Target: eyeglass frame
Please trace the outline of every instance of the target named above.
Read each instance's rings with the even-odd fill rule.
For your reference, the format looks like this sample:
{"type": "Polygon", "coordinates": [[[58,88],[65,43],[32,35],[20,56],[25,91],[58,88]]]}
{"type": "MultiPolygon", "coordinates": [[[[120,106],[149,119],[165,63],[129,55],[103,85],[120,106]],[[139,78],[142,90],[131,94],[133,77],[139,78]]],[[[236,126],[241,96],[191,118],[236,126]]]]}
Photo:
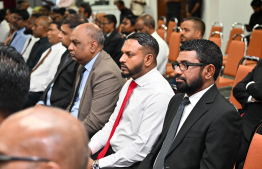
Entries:
{"type": "Polygon", "coordinates": [[[209,64],[203,63],[191,63],[183,62],[183,61],[179,63],[178,62],[172,63],[172,67],[174,71],[175,70],[177,65],[181,71],[185,71],[188,70],[189,65],[190,66],[205,66],[209,64]],[[186,69],[184,70],[181,69],[180,65],[181,63],[185,65],[186,67],[186,69]]]}
{"type": "Polygon", "coordinates": [[[110,24],[110,22],[100,22],[100,25],[105,25],[110,24]]]}
{"type": "Polygon", "coordinates": [[[49,162],[52,161],[48,159],[35,156],[31,156],[23,157],[13,156],[2,154],[0,154],[0,163],[2,162],[17,161],[21,161],[36,162],[49,162]]]}

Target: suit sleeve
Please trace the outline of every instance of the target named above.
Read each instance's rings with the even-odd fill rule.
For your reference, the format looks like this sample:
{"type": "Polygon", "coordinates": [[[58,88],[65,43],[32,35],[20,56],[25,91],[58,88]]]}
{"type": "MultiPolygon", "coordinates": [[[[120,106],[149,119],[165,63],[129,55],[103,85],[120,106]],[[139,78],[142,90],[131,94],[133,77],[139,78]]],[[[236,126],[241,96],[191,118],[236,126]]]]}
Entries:
{"type": "Polygon", "coordinates": [[[241,122],[241,118],[237,112],[233,107],[227,111],[219,115],[212,123],[207,131],[205,142],[205,149],[200,162],[200,169],[218,169],[233,168],[240,147],[242,134],[241,127],[242,129],[241,122]]]}
{"type": "Polygon", "coordinates": [[[110,116],[113,112],[117,102],[119,93],[124,83],[124,78],[121,82],[113,72],[103,72],[100,76],[96,76],[96,78],[92,79],[94,81],[93,92],[93,96],[92,98],[90,112],[84,120],[83,122],[87,132],[88,132],[89,136],[93,135],[94,134],[102,128],[108,120],[110,116]]]}

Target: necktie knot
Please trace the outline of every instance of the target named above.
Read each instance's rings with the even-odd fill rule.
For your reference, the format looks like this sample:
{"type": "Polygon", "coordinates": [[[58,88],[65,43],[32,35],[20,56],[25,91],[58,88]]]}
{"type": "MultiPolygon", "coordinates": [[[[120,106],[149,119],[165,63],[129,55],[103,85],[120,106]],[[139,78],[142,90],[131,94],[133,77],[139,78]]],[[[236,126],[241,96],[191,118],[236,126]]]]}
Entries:
{"type": "Polygon", "coordinates": [[[87,69],[84,67],[82,67],[81,70],[81,74],[82,76],[87,69]]]}
{"type": "Polygon", "coordinates": [[[182,105],[186,106],[191,103],[190,102],[190,101],[188,97],[185,97],[182,102],[181,104],[184,104],[182,105]]]}
{"type": "Polygon", "coordinates": [[[137,83],[136,82],[132,80],[129,86],[129,90],[130,90],[134,89],[137,85],[137,83]]]}

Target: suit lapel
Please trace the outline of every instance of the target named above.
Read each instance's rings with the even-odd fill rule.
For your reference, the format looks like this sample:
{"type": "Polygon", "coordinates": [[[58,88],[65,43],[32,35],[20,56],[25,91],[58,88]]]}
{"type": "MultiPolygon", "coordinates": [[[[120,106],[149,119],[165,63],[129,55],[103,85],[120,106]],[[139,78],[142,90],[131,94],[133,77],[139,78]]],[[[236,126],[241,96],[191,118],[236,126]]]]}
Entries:
{"type": "Polygon", "coordinates": [[[215,85],[214,85],[202,96],[191,112],[182,126],[175,139],[173,143],[170,148],[169,153],[168,151],[167,155],[175,149],[181,142],[184,138],[187,133],[196,122],[208,111],[208,109],[206,105],[208,103],[213,103],[218,93],[218,91],[215,85]]]}

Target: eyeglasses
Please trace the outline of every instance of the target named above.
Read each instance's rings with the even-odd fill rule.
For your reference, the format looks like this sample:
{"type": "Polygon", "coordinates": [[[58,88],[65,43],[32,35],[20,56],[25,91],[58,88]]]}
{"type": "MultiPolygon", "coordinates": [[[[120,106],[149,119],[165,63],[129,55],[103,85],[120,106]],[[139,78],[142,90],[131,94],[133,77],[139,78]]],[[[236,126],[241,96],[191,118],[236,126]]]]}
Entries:
{"type": "Polygon", "coordinates": [[[51,160],[35,156],[27,157],[10,156],[9,155],[0,154],[0,162],[4,162],[15,161],[22,161],[37,162],[47,162],[51,161],[51,160]]]}
{"type": "Polygon", "coordinates": [[[183,71],[187,70],[189,66],[205,66],[208,64],[202,63],[194,63],[180,62],[182,63],[174,62],[176,63],[172,63],[172,67],[174,71],[178,66],[182,72],[183,71]]]}
{"type": "Polygon", "coordinates": [[[13,19],[17,20],[21,20],[22,18],[21,17],[17,17],[13,16],[13,19]]]}

